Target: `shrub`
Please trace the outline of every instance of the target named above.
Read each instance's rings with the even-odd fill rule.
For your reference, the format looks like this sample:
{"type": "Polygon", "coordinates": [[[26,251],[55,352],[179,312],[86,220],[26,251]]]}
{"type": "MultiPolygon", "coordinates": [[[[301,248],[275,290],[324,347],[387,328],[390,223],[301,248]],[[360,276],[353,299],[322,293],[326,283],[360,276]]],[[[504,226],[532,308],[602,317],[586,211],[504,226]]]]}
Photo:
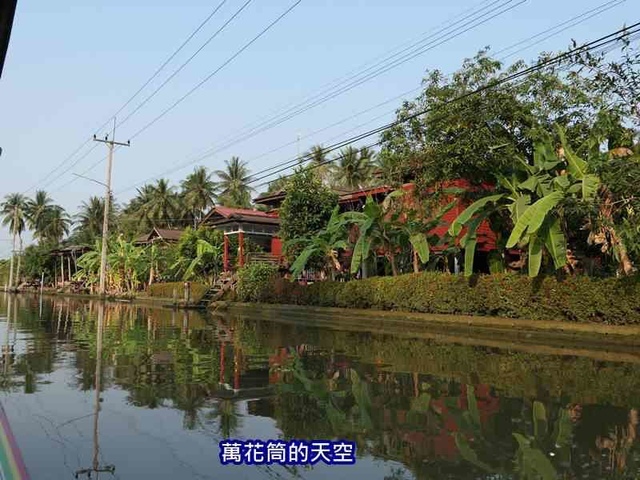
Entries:
{"type": "MultiPolygon", "coordinates": [[[[158,283],[152,284],[149,288],[149,296],[163,298],[173,298],[174,288],[176,292],[178,300],[184,300],[184,282],[169,282],[167,283],[158,283]]],[[[207,291],[209,287],[203,284],[191,282],[191,300],[193,303],[197,303],[207,291]]]]}
{"type": "Polygon", "coordinates": [[[459,276],[428,272],[393,277],[380,277],[343,283],[335,282],[321,282],[306,286],[295,284],[283,279],[275,279],[270,282],[269,287],[253,290],[249,301],[286,304],[351,308],[370,308],[440,314],[484,315],[537,320],[562,320],[574,322],[595,322],[609,324],[640,324],[640,276],[618,279],[614,278],[600,279],[578,276],[559,280],[555,278],[534,279],[518,274],[500,274],[466,278],[459,276]]]}
{"type": "Polygon", "coordinates": [[[268,297],[268,293],[272,288],[273,283],[277,277],[278,270],[276,266],[266,263],[254,263],[241,268],[238,272],[238,282],[236,290],[238,300],[246,302],[255,302],[268,297]]]}

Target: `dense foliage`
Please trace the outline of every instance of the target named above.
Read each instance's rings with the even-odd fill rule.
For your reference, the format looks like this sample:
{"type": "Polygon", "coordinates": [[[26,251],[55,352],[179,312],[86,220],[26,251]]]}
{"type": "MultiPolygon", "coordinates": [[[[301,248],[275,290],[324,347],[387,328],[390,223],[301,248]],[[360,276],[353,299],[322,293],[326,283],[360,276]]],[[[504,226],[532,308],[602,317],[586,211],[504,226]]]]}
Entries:
{"type": "Polygon", "coordinates": [[[309,286],[303,286],[279,279],[256,300],[264,302],[316,306],[409,311],[426,313],[447,314],[483,315],[540,320],[562,320],[587,323],[592,322],[611,324],[640,324],[640,277],[636,276],[623,279],[595,279],[587,277],[569,277],[560,282],[554,278],[535,279],[513,274],[500,274],[480,277],[470,280],[460,276],[424,272],[393,277],[378,277],[355,282],[319,282],[309,286]]]}
{"type": "Polygon", "coordinates": [[[254,263],[241,268],[238,272],[238,283],[236,289],[237,298],[241,301],[248,302],[252,302],[259,301],[277,278],[278,271],[277,267],[266,263],[254,263]]]}
{"type": "Polygon", "coordinates": [[[292,260],[296,257],[300,250],[298,246],[292,243],[303,238],[310,238],[325,227],[338,201],[338,195],[319,180],[310,169],[302,169],[290,179],[286,186],[286,196],[279,212],[281,222],[280,231],[281,237],[285,243],[285,254],[292,260]]]}

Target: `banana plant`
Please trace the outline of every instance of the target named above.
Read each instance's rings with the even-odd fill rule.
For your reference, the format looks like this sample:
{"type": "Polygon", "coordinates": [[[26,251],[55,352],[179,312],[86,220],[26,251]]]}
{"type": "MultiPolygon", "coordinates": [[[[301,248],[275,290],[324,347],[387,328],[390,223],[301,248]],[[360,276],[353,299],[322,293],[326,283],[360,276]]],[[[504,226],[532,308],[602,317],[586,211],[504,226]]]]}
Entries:
{"type": "Polygon", "coordinates": [[[291,281],[295,281],[305,269],[312,258],[319,256],[323,258],[331,273],[332,277],[342,269],[338,257],[338,249],[347,249],[348,245],[347,239],[348,235],[347,222],[344,216],[340,215],[338,206],[333,211],[328,223],[326,227],[311,238],[297,239],[289,242],[289,245],[299,244],[303,245],[303,249],[291,266],[292,277],[291,281]]]}
{"type": "Polygon", "coordinates": [[[600,183],[598,176],[589,172],[588,164],[573,153],[566,141],[562,129],[557,129],[563,146],[560,151],[556,151],[550,138],[546,138],[536,144],[533,157],[533,166],[522,159],[516,159],[516,167],[510,177],[498,176],[497,189],[500,193],[489,195],[478,200],[465,209],[450,225],[449,234],[457,239],[465,226],[467,231],[459,240],[461,246],[465,251],[465,276],[471,276],[477,240],[477,229],[482,222],[494,215],[509,215],[513,226],[506,244],[506,248],[521,247],[528,247],[528,268],[529,276],[534,277],[539,274],[544,250],[548,253],[556,270],[566,266],[566,237],[561,226],[561,218],[557,207],[567,198],[574,197],[586,200],[593,200],[600,183]]]}
{"type": "Polygon", "coordinates": [[[425,219],[415,210],[408,210],[402,202],[398,205],[394,203],[406,195],[405,190],[397,190],[390,193],[381,204],[376,203],[371,197],[367,197],[363,212],[350,212],[344,214],[347,219],[358,227],[359,236],[354,248],[351,266],[351,272],[356,273],[367,258],[376,252],[383,251],[389,261],[394,277],[398,274],[396,259],[397,252],[401,251],[404,247],[410,245],[414,252],[414,271],[420,270],[418,261],[425,263],[429,261],[431,247],[437,242],[437,237],[428,233],[440,224],[443,215],[455,206],[455,202],[451,202],[438,212],[433,218],[425,219]]]}
{"type": "Polygon", "coordinates": [[[186,280],[193,278],[198,270],[202,270],[207,263],[216,265],[219,263],[222,256],[222,249],[221,245],[211,243],[202,239],[198,239],[196,246],[196,256],[190,263],[183,275],[183,279],[186,280]]]}

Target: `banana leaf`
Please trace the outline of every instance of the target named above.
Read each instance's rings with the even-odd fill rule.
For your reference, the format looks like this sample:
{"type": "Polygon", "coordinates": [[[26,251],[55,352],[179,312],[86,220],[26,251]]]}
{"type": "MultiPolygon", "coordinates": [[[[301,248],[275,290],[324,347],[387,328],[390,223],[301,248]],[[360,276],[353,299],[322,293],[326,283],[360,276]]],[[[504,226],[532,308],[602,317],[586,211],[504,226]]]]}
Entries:
{"type": "Polygon", "coordinates": [[[483,470],[493,473],[491,466],[484,462],[479,459],[477,454],[471,447],[465,437],[458,432],[454,432],[454,437],[456,445],[461,455],[465,460],[483,470]]]}
{"type": "Polygon", "coordinates": [[[536,232],[530,236],[529,240],[528,263],[528,273],[530,277],[536,277],[539,273],[541,267],[542,259],[542,253],[543,241],[536,232]]]}
{"type": "Polygon", "coordinates": [[[490,203],[495,203],[504,198],[505,194],[499,194],[497,195],[493,195],[482,198],[473,203],[468,207],[452,222],[448,231],[451,236],[457,237],[464,225],[481,209],[490,203]]]}
{"type": "Polygon", "coordinates": [[[540,227],[549,213],[564,197],[564,192],[553,192],[537,201],[528,208],[518,220],[508,239],[506,246],[508,248],[514,247],[527,232],[531,234],[536,232],[540,227]]]}
{"type": "Polygon", "coordinates": [[[551,257],[554,263],[555,268],[558,269],[563,268],[567,262],[567,257],[566,253],[567,249],[566,240],[565,236],[561,228],[559,218],[553,218],[545,227],[545,235],[544,240],[545,246],[551,257]]]}
{"type": "Polygon", "coordinates": [[[531,446],[531,442],[525,437],[518,433],[512,433],[519,446],[518,454],[521,462],[520,465],[522,477],[527,478],[534,478],[538,476],[545,480],[557,480],[558,476],[554,466],[549,459],[542,451],[537,448],[531,446]]]}
{"type": "Polygon", "coordinates": [[[422,233],[418,233],[411,235],[409,239],[412,246],[423,264],[429,261],[430,254],[430,250],[426,235],[422,233]]]}
{"type": "Polygon", "coordinates": [[[546,410],[543,404],[538,401],[534,401],[533,406],[534,435],[537,441],[540,443],[543,441],[547,434],[547,421],[546,410]]]}

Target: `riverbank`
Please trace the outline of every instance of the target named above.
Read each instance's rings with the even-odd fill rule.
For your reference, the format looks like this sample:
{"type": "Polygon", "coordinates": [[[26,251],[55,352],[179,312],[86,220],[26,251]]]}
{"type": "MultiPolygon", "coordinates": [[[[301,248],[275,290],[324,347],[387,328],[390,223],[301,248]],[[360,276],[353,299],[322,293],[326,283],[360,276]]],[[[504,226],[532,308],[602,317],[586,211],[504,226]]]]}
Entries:
{"type": "MultiPolygon", "coordinates": [[[[640,363],[640,353],[637,349],[640,344],[640,325],[627,326],[613,325],[592,325],[564,322],[457,315],[444,315],[319,307],[241,303],[228,303],[226,310],[230,315],[245,318],[255,318],[294,325],[400,336],[406,335],[416,338],[420,337],[454,341],[458,343],[480,343],[488,347],[506,348],[510,346],[517,347],[535,346],[534,351],[544,354],[545,346],[552,350],[546,353],[573,355],[578,350],[587,349],[603,353],[610,352],[615,354],[615,360],[640,363]]],[[[599,355],[600,360],[614,360],[612,354],[599,355]]]]}
{"type": "Polygon", "coordinates": [[[640,325],[640,276],[598,279],[582,276],[562,278],[534,278],[513,274],[488,275],[468,278],[458,275],[424,272],[393,277],[379,277],[347,282],[320,282],[305,286],[282,279],[276,278],[239,290],[252,292],[249,298],[244,298],[240,295],[239,300],[266,304],[365,309],[441,315],[467,315],[475,317],[498,317],[522,320],[549,321],[583,324],[591,327],[611,325],[640,325]]]}

